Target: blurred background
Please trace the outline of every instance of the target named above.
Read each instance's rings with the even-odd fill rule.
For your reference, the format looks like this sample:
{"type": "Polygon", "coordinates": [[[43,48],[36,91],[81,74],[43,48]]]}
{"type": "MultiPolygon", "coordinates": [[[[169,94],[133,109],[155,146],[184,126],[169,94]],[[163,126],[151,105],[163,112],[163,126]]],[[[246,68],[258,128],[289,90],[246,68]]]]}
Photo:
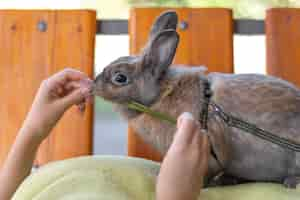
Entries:
{"type": "MultiPolygon", "coordinates": [[[[264,19],[265,15],[265,10],[272,7],[300,7],[300,0],[71,0],[0,0],[0,8],[4,9],[92,9],[97,10],[97,17],[100,19],[128,19],[130,7],[135,6],[141,7],[148,6],[188,7],[224,7],[233,9],[235,18],[258,19],[264,19]]],[[[94,154],[119,154],[123,155],[127,153],[127,123],[119,118],[118,114],[114,112],[110,103],[106,102],[98,97],[95,102],[94,145],[94,154]]],[[[265,73],[265,35],[248,36],[236,35],[234,37],[235,73],[265,73]]],[[[105,66],[115,59],[121,56],[125,56],[129,54],[129,40],[128,35],[96,35],[95,66],[95,75],[101,72],[105,66]]]]}

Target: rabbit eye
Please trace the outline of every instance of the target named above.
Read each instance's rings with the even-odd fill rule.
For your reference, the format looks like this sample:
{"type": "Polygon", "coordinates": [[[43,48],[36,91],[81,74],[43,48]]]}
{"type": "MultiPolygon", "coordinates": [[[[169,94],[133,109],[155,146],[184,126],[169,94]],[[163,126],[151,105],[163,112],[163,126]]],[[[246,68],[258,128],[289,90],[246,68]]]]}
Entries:
{"type": "Polygon", "coordinates": [[[117,73],[113,76],[112,81],[113,83],[119,86],[125,85],[128,84],[128,80],[127,76],[121,73],[117,73]]]}

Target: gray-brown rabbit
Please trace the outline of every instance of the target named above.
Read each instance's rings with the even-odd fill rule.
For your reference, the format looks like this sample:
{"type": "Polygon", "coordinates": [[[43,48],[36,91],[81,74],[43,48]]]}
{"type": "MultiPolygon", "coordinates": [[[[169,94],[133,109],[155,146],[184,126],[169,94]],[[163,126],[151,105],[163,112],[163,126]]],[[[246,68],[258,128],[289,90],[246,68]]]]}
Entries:
{"type": "MultiPolygon", "coordinates": [[[[98,75],[95,81],[95,94],[114,103],[119,112],[126,118],[131,125],[141,136],[147,142],[152,145],[161,153],[165,154],[172,140],[175,130],[175,126],[161,121],[145,114],[128,109],[126,105],[129,101],[135,101],[151,107],[153,109],[177,117],[183,112],[190,112],[198,119],[203,105],[204,83],[208,80],[210,84],[212,93],[211,100],[233,115],[256,125],[275,134],[293,141],[300,143],[300,90],[293,85],[283,80],[274,77],[254,74],[242,75],[214,73],[205,74],[205,68],[194,68],[170,67],[179,41],[179,37],[176,31],[177,21],[177,14],[171,11],[162,14],[158,17],[151,30],[148,43],[141,54],[136,56],[121,57],[107,66],[102,73],[98,75]]],[[[254,181],[268,181],[283,182],[295,186],[298,181],[297,177],[300,173],[300,153],[296,153],[237,129],[227,127],[223,121],[213,115],[208,115],[208,132],[211,144],[216,155],[210,157],[208,177],[213,177],[222,170],[228,175],[254,181]]]]}

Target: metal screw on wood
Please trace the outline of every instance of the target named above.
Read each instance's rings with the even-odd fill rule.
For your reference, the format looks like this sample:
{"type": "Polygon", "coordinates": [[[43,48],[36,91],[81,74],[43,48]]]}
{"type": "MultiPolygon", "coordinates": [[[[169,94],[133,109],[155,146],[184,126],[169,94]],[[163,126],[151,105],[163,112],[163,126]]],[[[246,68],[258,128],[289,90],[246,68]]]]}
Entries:
{"type": "Polygon", "coordinates": [[[78,25],[77,30],[77,32],[82,32],[82,26],[80,25],[78,25]]]}
{"type": "Polygon", "coordinates": [[[38,30],[41,32],[45,32],[47,29],[47,23],[44,21],[39,21],[37,25],[38,30]]]}
{"type": "Polygon", "coordinates": [[[178,26],[180,30],[186,30],[188,27],[188,22],[184,21],[181,21],[178,26]]]}
{"type": "Polygon", "coordinates": [[[17,30],[16,29],[16,24],[14,24],[9,28],[13,31],[17,30]]]}

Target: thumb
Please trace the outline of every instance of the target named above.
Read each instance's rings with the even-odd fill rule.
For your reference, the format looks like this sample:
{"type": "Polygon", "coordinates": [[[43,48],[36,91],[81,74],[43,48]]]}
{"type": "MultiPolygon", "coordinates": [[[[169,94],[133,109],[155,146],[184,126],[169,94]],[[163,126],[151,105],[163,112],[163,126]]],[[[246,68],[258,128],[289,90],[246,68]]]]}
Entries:
{"type": "Polygon", "coordinates": [[[174,137],[174,144],[178,145],[179,143],[184,146],[188,146],[193,140],[195,133],[196,127],[197,129],[197,124],[193,117],[191,113],[182,113],[178,119],[177,124],[178,129],[174,137]]]}
{"type": "Polygon", "coordinates": [[[60,105],[61,103],[63,107],[68,108],[73,105],[75,104],[79,104],[80,102],[84,101],[84,100],[88,94],[89,93],[89,89],[87,88],[80,88],[78,89],[72,91],[72,92],[61,99],[60,100],[60,105]]]}

